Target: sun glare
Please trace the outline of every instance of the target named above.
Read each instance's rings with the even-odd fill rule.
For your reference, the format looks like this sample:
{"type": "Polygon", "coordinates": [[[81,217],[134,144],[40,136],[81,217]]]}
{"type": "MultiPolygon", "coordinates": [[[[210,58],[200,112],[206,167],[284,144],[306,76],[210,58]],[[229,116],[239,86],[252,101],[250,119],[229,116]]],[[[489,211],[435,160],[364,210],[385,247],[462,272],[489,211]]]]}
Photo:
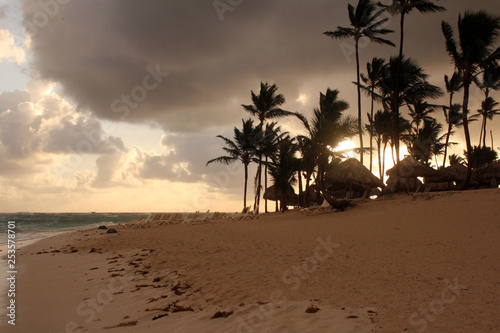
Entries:
{"type": "Polygon", "coordinates": [[[355,143],[352,141],[347,140],[342,142],[336,147],[332,150],[335,152],[343,152],[343,155],[347,157],[348,158],[353,158],[357,155],[356,154],[353,149],[357,147],[355,143]]]}

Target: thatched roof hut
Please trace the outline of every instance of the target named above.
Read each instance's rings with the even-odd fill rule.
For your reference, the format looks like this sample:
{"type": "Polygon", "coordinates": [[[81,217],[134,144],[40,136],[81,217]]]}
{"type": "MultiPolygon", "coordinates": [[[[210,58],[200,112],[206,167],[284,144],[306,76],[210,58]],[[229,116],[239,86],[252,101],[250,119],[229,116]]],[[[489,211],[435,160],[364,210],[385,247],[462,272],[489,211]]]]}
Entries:
{"type": "Polygon", "coordinates": [[[457,163],[443,169],[438,170],[436,175],[431,177],[425,177],[425,183],[453,182],[461,182],[465,179],[467,172],[467,167],[459,163],[457,163]]]}
{"type": "MultiPolygon", "coordinates": [[[[267,200],[277,201],[282,199],[281,196],[276,189],[275,185],[271,185],[273,186],[268,187],[265,192],[263,196],[264,199],[267,200]]],[[[299,201],[299,198],[297,194],[293,193],[289,193],[287,196],[287,202],[290,203],[294,203],[299,201]]]]}
{"type": "Polygon", "coordinates": [[[401,160],[399,164],[388,170],[387,170],[386,174],[389,176],[396,176],[396,166],[399,172],[399,176],[403,178],[429,177],[437,176],[437,170],[434,169],[417,161],[411,156],[408,156],[401,160]]]}
{"type": "Polygon", "coordinates": [[[360,163],[357,159],[352,158],[340,163],[331,170],[326,173],[325,178],[326,181],[335,185],[340,185],[347,186],[352,185],[361,187],[368,190],[379,187],[384,187],[383,182],[369,171],[365,166],[360,163]]]}

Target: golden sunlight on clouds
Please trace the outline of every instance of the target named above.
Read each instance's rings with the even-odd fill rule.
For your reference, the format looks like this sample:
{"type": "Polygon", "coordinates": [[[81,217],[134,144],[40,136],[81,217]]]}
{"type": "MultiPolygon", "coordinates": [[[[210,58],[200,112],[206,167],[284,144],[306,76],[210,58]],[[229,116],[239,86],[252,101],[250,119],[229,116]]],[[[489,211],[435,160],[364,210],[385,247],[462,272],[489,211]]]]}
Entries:
{"type": "Polygon", "coordinates": [[[304,94],[300,94],[298,98],[297,97],[296,102],[300,103],[300,104],[304,105],[308,102],[309,98],[310,97],[304,94]]]}
{"type": "Polygon", "coordinates": [[[11,60],[16,64],[20,64],[24,62],[26,58],[25,50],[21,47],[17,46],[13,37],[8,30],[3,30],[3,28],[0,32],[0,60],[6,59],[11,60]]]}

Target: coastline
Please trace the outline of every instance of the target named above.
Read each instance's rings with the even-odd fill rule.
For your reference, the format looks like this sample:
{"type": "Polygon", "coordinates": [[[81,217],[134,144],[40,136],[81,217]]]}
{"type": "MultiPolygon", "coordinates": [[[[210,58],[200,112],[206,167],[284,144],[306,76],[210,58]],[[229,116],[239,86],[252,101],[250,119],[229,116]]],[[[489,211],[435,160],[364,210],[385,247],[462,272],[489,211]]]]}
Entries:
{"type": "Polygon", "coordinates": [[[178,225],[133,230],[117,227],[118,234],[106,234],[98,230],[78,231],[41,240],[22,250],[20,256],[25,265],[19,277],[19,326],[6,328],[6,332],[35,331],[77,331],[84,328],[93,332],[165,332],[202,332],[206,329],[224,332],[274,332],[287,331],[315,332],[327,329],[334,332],[399,332],[403,331],[456,332],[479,332],[500,330],[500,320],[497,315],[499,305],[498,241],[500,237],[499,210],[500,189],[434,194],[426,199],[401,196],[373,201],[345,211],[306,216],[297,211],[263,216],[257,220],[235,221],[218,220],[206,225],[178,225]],[[223,316],[210,320],[217,313],[223,316]]]}

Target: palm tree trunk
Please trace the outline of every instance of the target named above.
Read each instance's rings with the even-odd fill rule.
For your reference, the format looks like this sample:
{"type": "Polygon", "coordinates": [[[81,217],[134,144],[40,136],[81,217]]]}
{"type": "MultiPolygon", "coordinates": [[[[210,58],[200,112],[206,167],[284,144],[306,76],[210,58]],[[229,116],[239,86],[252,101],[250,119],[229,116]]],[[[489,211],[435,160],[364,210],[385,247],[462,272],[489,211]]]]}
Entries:
{"type": "Polygon", "coordinates": [[[248,174],[248,165],[246,164],[244,164],[245,177],[244,188],[244,209],[248,208],[247,207],[246,205],[247,203],[247,192],[248,174]]]}
{"type": "MultiPolygon", "coordinates": [[[[383,175],[385,172],[386,158],[386,154],[385,154],[387,146],[387,140],[384,144],[383,153],[383,167],[382,165],[383,175]]],[[[396,171],[397,176],[399,176],[398,172],[396,171]]],[[[397,167],[396,170],[398,169],[397,167]]]]}
{"type": "Polygon", "coordinates": [[[258,176],[256,200],[255,202],[256,202],[255,206],[254,213],[257,214],[259,213],[260,197],[261,190],[261,186],[262,176],[261,178],[262,172],[261,173],[262,167],[262,155],[259,155],[259,159],[258,176]]]}
{"type": "Polygon", "coordinates": [[[302,171],[298,170],[298,174],[299,192],[299,206],[302,207],[303,207],[303,198],[302,177],[301,172],[302,171]]]}
{"type": "Polygon", "coordinates": [[[360,72],[359,51],[359,38],[356,38],[355,46],[356,50],[357,82],[358,106],[358,129],[359,133],[360,149],[360,161],[362,165],[363,163],[363,157],[364,153],[363,144],[362,121],[361,112],[361,98],[360,77],[360,72]]]}
{"type": "Polygon", "coordinates": [[[463,190],[467,189],[470,181],[472,170],[472,163],[471,156],[472,148],[471,144],[469,128],[468,123],[468,108],[469,96],[470,84],[467,80],[468,73],[464,73],[464,86],[463,109],[463,118],[462,116],[465,137],[466,141],[467,153],[467,172],[466,177],[464,181],[459,188],[459,190],[463,190]]]}
{"type": "MultiPolygon", "coordinates": [[[[483,129],[483,147],[486,147],[486,141],[487,125],[487,116],[484,116],[483,129]]],[[[492,148],[493,150],[493,147],[492,148]]]]}
{"type": "Polygon", "coordinates": [[[449,142],[450,137],[452,128],[453,127],[450,116],[452,108],[453,102],[453,93],[450,93],[450,97],[448,114],[445,113],[445,117],[448,123],[448,128],[446,140],[444,155],[443,164],[443,168],[446,167],[446,163],[447,153],[449,142]]]}
{"type": "Polygon", "coordinates": [[[377,145],[378,160],[379,172],[380,178],[383,182],[383,172],[382,168],[381,153],[381,140],[380,136],[376,139],[377,145]]]}
{"type": "MultiPolygon", "coordinates": [[[[399,151],[399,98],[400,91],[399,91],[401,71],[403,54],[404,32],[404,22],[405,14],[404,9],[401,14],[400,27],[400,45],[398,62],[395,92],[395,98],[393,110],[393,137],[394,143],[396,150],[396,160],[398,165],[400,160],[399,151]]],[[[396,168],[396,175],[399,176],[398,168],[396,168]]]]}
{"type": "MultiPolygon", "coordinates": [[[[267,172],[268,160],[268,156],[266,156],[265,174],[265,190],[267,190],[267,183],[268,185],[267,176],[267,172]]],[[[268,211],[268,201],[269,200],[265,199],[265,212],[267,215],[268,211]]]]}
{"type": "Polygon", "coordinates": [[[483,137],[484,121],[484,114],[483,117],[480,130],[479,139],[478,146],[481,147],[481,142],[483,141],[483,137]]]}
{"type": "Polygon", "coordinates": [[[371,173],[372,172],[373,156],[373,127],[374,107],[374,98],[373,96],[374,92],[374,88],[372,85],[371,90],[371,107],[370,130],[370,134],[369,132],[370,138],[370,165],[369,169],[371,173]]]}
{"type": "Polygon", "coordinates": [[[446,167],[446,161],[447,153],[449,142],[450,137],[452,128],[453,126],[451,122],[451,120],[448,124],[448,128],[445,145],[444,157],[443,164],[443,168],[446,167]]]}

